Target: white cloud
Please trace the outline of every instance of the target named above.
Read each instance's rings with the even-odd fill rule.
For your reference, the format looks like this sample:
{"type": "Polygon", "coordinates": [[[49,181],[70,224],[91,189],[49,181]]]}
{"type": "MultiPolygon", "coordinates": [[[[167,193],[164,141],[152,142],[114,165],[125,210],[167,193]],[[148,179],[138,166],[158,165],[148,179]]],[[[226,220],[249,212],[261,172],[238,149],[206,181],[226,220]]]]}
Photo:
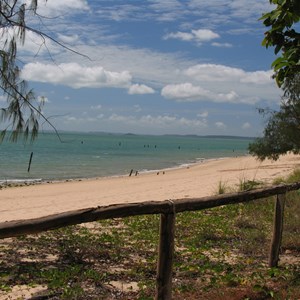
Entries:
{"type": "Polygon", "coordinates": [[[128,94],[132,94],[130,95],[137,94],[153,94],[155,92],[152,88],[147,86],[143,84],[134,84],[129,87],[128,94]]]}
{"type": "Polygon", "coordinates": [[[273,71],[256,71],[254,72],[245,72],[245,74],[240,80],[241,83],[247,83],[262,84],[266,84],[272,82],[273,82],[272,75],[273,75],[273,71]]]}
{"type": "Polygon", "coordinates": [[[257,25],[257,20],[261,17],[262,13],[270,10],[270,5],[268,1],[254,0],[250,1],[244,0],[212,0],[208,1],[198,0],[190,0],[187,4],[191,13],[193,13],[199,17],[199,22],[203,24],[208,24],[217,26],[219,25],[223,26],[223,24],[231,24],[235,22],[240,24],[243,23],[247,23],[257,25]]]}
{"type": "Polygon", "coordinates": [[[126,88],[130,85],[132,77],[128,71],[114,72],[109,71],[100,66],[90,67],[86,67],[82,66],[77,63],[65,63],[57,65],[37,63],[29,63],[24,66],[21,75],[26,80],[51,83],[56,84],[61,84],[75,88],[87,87],[92,88],[112,87],[119,88],[126,88]]]}
{"type": "MultiPolygon", "coordinates": [[[[61,52],[62,48],[49,39],[46,38],[39,34],[29,30],[26,30],[26,37],[24,43],[24,45],[20,39],[16,39],[18,52],[18,55],[22,56],[27,55],[26,59],[30,58],[36,60],[36,58],[41,56],[46,53],[48,54],[54,55],[61,52]]],[[[6,39],[10,40],[18,35],[18,28],[9,27],[11,28],[0,28],[1,41],[6,39]]],[[[0,42],[1,48],[7,50],[9,43],[5,44],[2,42],[0,42]]],[[[24,60],[23,56],[21,60],[24,60]]]]}
{"type": "Polygon", "coordinates": [[[98,110],[102,109],[102,105],[100,103],[99,105],[93,106],[91,106],[91,109],[94,110],[98,110]]]}
{"type": "Polygon", "coordinates": [[[233,82],[244,83],[267,84],[274,84],[274,80],[272,78],[273,71],[270,70],[266,71],[260,71],[248,72],[241,69],[223,65],[215,64],[197,64],[185,70],[184,73],[188,76],[202,82],[233,82]]]}
{"type": "Polygon", "coordinates": [[[135,118],[131,116],[127,116],[119,115],[114,113],[114,114],[111,115],[108,119],[109,121],[118,122],[129,124],[135,123],[135,118]]]}
{"type": "Polygon", "coordinates": [[[209,29],[200,29],[198,30],[192,30],[192,34],[195,36],[195,40],[201,42],[207,42],[220,37],[219,34],[216,33],[209,29]]]}
{"type": "Polygon", "coordinates": [[[191,30],[191,32],[180,32],[166,34],[163,39],[178,39],[184,41],[194,41],[198,43],[208,42],[212,40],[221,37],[216,33],[209,29],[199,29],[197,30],[191,30]]]}
{"type": "Polygon", "coordinates": [[[127,3],[121,4],[115,4],[107,5],[107,6],[103,3],[99,4],[101,5],[97,5],[96,12],[98,17],[102,19],[107,19],[112,20],[117,22],[125,20],[141,20],[145,19],[145,16],[148,15],[144,10],[144,5],[136,5],[127,3]]]}
{"type": "Polygon", "coordinates": [[[235,103],[239,102],[239,95],[235,91],[231,91],[227,93],[215,93],[209,90],[205,89],[200,86],[195,86],[190,83],[184,83],[182,84],[168,85],[163,88],[161,92],[162,96],[171,99],[175,99],[179,101],[206,101],[211,100],[214,102],[228,102],[235,103]]]}
{"type": "Polygon", "coordinates": [[[209,82],[230,81],[238,81],[243,77],[245,76],[246,72],[243,70],[238,68],[234,68],[223,65],[211,64],[197,64],[185,70],[184,73],[188,76],[202,82],[205,81],[209,82]]]}
{"type": "MultiPolygon", "coordinates": [[[[75,59],[83,64],[88,65],[94,70],[100,68],[121,75],[120,66],[129,73],[130,77],[134,78],[136,82],[143,82],[147,87],[151,86],[156,89],[160,89],[164,86],[181,84],[188,82],[194,86],[204,88],[211,95],[216,95],[220,94],[219,98],[234,91],[239,97],[241,103],[255,104],[263,100],[275,103],[280,101],[280,93],[271,77],[272,71],[265,71],[247,72],[243,69],[217,64],[195,64],[194,61],[186,59],[177,53],[162,53],[145,49],[139,49],[122,46],[80,46],[77,50],[88,55],[92,59],[92,63],[81,57],[76,56],[75,59]]],[[[64,53],[55,58],[58,64],[63,61],[66,64],[73,59],[71,55],[64,53]]],[[[46,67],[44,67],[41,75],[35,76],[35,80],[45,77],[48,71],[46,67]]],[[[128,89],[132,86],[131,78],[128,77],[127,82],[121,86],[128,89]]],[[[131,92],[140,90],[143,85],[138,85],[131,88],[131,92]]],[[[62,79],[61,84],[70,85],[68,81],[62,79]]],[[[191,99],[185,98],[185,101],[195,101],[195,99],[191,99]]],[[[61,73],[61,70],[56,70],[55,74],[61,73]]],[[[79,79],[85,75],[79,74],[79,79]]],[[[77,79],[72,80],[75,84],[77,79]]],[[[53,82],[52,79],[48,82],[53,82]]]]}
{"type": "Polygon", "coordinates": [[[199,117],[202,118],[207,118],[209,114],[207,111],[203,111],[205,112],[202,112],[196,115],[199,117]]]}
{"type": "Polygon", "coordinates": [[[2,95],[0,95],[0,102],[6,102],[6,97],[2,95]]]}
{"type": "Polygon", "coordinates": [[[184,41],[192,41],[195,37],[192,33],[182,32],[178,32],[174,33],[170,33],[164,36],[164,38],[165,40],[170,39],[178,39],[184,41]]]}
{"type": "Polygon", "coordinates": [[[188,100],[192,101],[193,100],[201,97],[205,97],[208,98],[209,91],[202,88],[202,87],[198,86],[194,86],[190,83],[184,83],[182,84],[171,84],[164,87],[161,92],[161,95],[167,98],[182,100],[188,100]]]}
{"type": "Polygon", "coordinates": [[[216,122],[215,125],[217,128],[223,130],[227,128],[227,127],[224,123],[219,121],[220,122],[216,122]]]}
{"type": "Polygon", "coordinates": [[[215,47],[226,48],[231,48],[233,45],[229,43],[223,43],[213,42],[211,45],[215,47]]]}
{"type": "Polygon", "coordinates": [[[65,117],[65,119],[68,123],[69,122],[77,121],[77,118],[72,116],[69,116],[65,117]]]}
{"type": "MultiPolygon", "coordinates": [[[[49,1],[40,1],[38,4],[38,13],[45,16],[57,16],[76,13],[89,10],[89,6],[87,1],[85,0],[63,0],[65,1],[57,0],[53,0],[49,1]]],[[[28,0],[25,2],[29,3],[32,2],[28,0]]]]}
{"type": "Polygon", "coordinates": [[[165,22],[180,20],[184,22],[199,23],[205,26],[209,25],[214,26],[224,26],[224,24],[232,24],[233,22],[244,23],[248,23],[252,25],[257,25],[257,21],[261,14],[270,10],[270,6],[268,1],[254,0],[250,1],[244,0],[212,0],[208,1],[198,0],[188,0],[184,1],[170,0],[166,1],[156,0],[150,0],[148,1],[140,1],[134,4],[123,1],[117,1],[122,4],[113,5],[114,1],[106,1],[102,3],[98,5],[97,11],[101,19],[108,19],[116,21],[125,20],[137,21],[146,20],[165,22]],[[105,5],[106,2],[109,4],[105,5]]]}
{"type": "Polygon", "coordinates": [[[74,43],[79,41],[79,36],[78,34],[66,35],[58,33],[58,39],[59,41],[64,43],[65,44],[74,44],[74,43]]]}
{"type": "Polygon", "coordinates": [[[109,121],[122,123],[125,125],[131,125],[148,128],[150,125],[152,129],[153,128],[161,128],[163,129],[178,128],[186,127],[184,128],[202,129],[207,127],[206,121],[197,119],[189,119],[182,117],[171,116],[167,115],[163,115],[153,116],[149,114],[140,117],[119,115],[117,114],[112,114],[108,119],[109,121]]]}
{"type": "Polygon", "coordinates": [[[249,122],[245,122],[242,126],[242,129],[247,129],[251,128],[251,124],[249,122]]]}
{"type": "Polygon", "coordinates": [[[168,84],[164,86],[161,93],[165,98],[174,99],[178,101],[207,101],[236,103],[255,104],[263,100],[279,103],[280,99],[280,94],[271,76],[273,71],[260,71],[248,72],[240,68],[236,68],[228,66],[215,64],[197,64],[189,67],[178,72],[177,77],[186,82],[180,83],[168,84]]]}

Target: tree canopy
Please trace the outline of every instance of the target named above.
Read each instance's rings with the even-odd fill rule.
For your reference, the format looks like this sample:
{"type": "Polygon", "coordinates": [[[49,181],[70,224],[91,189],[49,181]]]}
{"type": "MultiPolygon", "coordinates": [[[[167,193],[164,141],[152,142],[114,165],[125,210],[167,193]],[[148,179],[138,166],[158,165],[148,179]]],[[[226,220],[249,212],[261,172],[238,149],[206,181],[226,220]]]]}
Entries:
{"type": "MultiPolygon", "coordinates": [[[[26,39],[26,34],[29,32],[39,35],[45,44],[48,39],[69,51],[88,58],[86,55],[79,53],[56,40],[41,30],[42,18],[37,11],[39,0],[0,0],[0,88],[7,100],[7,106],[0,109],[0,122],[6,123],[6,128],[0,132],[0,143],[9,131],[10,136],[10,140],[15,141],[22,135],[26,141],[30,137],[32,141],[37,136],[39,129],[40,119],[49,124],[57,134],[59,138],[56,128],[53,125],[42,113],[43,99],[37,99],[32,89],[28,88],[27,82],[20,77],[20,67],[21,63],[18,59],[18,52],[19,46],[23,46],[26,39]],[[37,21],[41,21],[32,24],[39,24],[32,26],[27,24],[28,15],[37,21]]],[[[42,0],[46,3],[48,0],[42,0]]]]}
{"type": "Polygon", "coordinates": [[[260,109],[260,113],[268,117],[266,126],[263,133],[263,137],[259,138],[249,146],[250,153],[256,156],[261,160],[268,158],[276,160],[282,154],[289,152],[300,153],[300,34],[294,28],[296,24],[300,19],[300,0],[270,0],[270,3],[276,5],[275,9],[268,13],[264,14],[262,18],[264,25],[271,28],[266,32],[262,45],[268,48],[273,45],[275,54],[281,54],[274,61],[272,65],[274,72],[274,77],[278,85],[283,91],[283,95],[279,111],[270,111],[266,109],[260,109]]]}
{"type": "Polygon", "coordinates": [[[262,45],[266,47],[274,47],[275,54],[280,54],[280,56],[273,61],[272,66],[275,72],[274,76],[279,87],[282,87],[286,78],[292,77],[300,71],[300,34],[295,30],[296,24],[300,19],[300,0],[270,0],[269,3],[276,5],[275,9],[263,15],[261,19],[266,27],[269,27],[269,30],[265,32],[265,37],[263,40],[262,45]]]}
{"type": "Polygon", "coordinates": [[[0,2],[0,36],[1,40],[0,57],[0,86],[7,101],[7,106],[0,109],[0,120],[8,127],[1,132],[1,139],[3,139],[9,129],[11,140],[16,141],[21,132],[26,139],[30,135],[33,140],[38,132],[39,124],[38,120],[41,115],[41,106],[35,102],[35,96],[32,90],[27,87],[27,83],[20,78],[20,71],[17,60],[18,46],[24,44],[26,36],[26,32],[33,29],[27,26],[26,21],[26,15],[31,14],[35,15],[37,7],[37,0],[32,0],[29,6],[22,1],[16,0],[5,0],[0,2]]]}
{"type": "Polygon", "coordinates": [[[249,145],[249,149],[250,153],[256,156],[261,160],[268,158],[275,160],[279,159],[279,156],[288,152],[292,152],[296,154],[300,154],[300,72],[292,78],[291,77],[285,81],[284,87],[285,91],[279,111],[274,112],[272,111],[261,110],[261,113],[267,114],[269,118],[265,127],[263,137],[259,138],[254,142],[249,145]]]}

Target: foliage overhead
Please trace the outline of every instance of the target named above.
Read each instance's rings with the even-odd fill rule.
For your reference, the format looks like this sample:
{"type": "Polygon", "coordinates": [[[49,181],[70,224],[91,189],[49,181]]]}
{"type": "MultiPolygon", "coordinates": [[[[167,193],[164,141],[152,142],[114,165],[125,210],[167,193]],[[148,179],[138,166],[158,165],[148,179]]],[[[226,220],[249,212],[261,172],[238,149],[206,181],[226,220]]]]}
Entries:
{"type": "Polygon", "coordinates": [[[300,0],[270,0],[270,3],[276,5],[276,8],[270,12],[263,15],[262,18],[264,25],[271,28],[266,32],[262,45],[267,48],[273,46],[275,54],[282,54],[273,61],[272,66],[275,73],[274,76],[278,85],[283,91],[283,95],[279,111],[269,111],[261,108],[260,113],[268,116],[267,123],[262,138],[258,138],[253,143],[249,145],[249,152],[257,157],[261,160],[268,158],[278,160],[279,156],[288,152],[292,152],[296,154],[300,154],[300,57],[300,34],[295,29],[300,19],[300,0]]]}
{"type": "Polygon", "coordinates": [[[0,121],[4,122],[7,126],[1,133],[0,140],[4,138],[8,130],[10,131],[10,139],[15,142],[22,132],[26,140],[30,134],[32,140],[37,136],[39,127],[39,118],[41,115],[41,105],[36,105],[34,102],[36,99],[32,90],[28,88],[26,82],[20,78],[20,71],[17,60],[18,46],[24,44],[27,30],[35,31],[26,25],[25,19],[28,14],[36,15],[37,4],[37,0],[32,0],[29,6],[22,1],[18,0],[7,0],[0,2],[0,39],[1,43],[0,54],[0,86],[7,101],[7,107],[0,109],[0,121]]]}
{"type": "MultiPolygon", "coordinates": [[[[41,37],[44,45],[47,39],[74,53],[85,57],[89,59],[87,56],[69,48],[44,32],[27,24],[26,20],[30,16],[40,22],[36,22],[43,26],[42,17],[37,13],[38,0],[29,0],[24,2],[24,0],[0,0],[0,88],[7,100],[7,107],[0,109],[0,122],[4,122],[7,127],[0,132],[0,143],[9,131],[10,133],[10,140],[15,141],[22,135],[26,141],[30,135],[31,141],[36,138],[39,128],[39,119],[42,119],[51,126],[56,133],[59,139],[60,138],[56,129],[53,125],[43,114],[41,110],[44,103],[44,99],[37,99],[32,90],[27,87],[26,81],[20,78],[20,73],[18,57],[18,47],[25,44],[26,37],[26,33],[31,32],[41,37]]],[[[42,0],[46,3],[48,0],[42,0]]]]}
{"type": "Polygon", "coordinates": [[[295,31],[295,25],[300,19],[300,0],[269,0],[270,4],[276,5],[275,9],[263,15],[261,19],[266,27],[271,27],[265,34],[265,37],[262,43],[266,48],[271,47],[275,47],[274,52],[277,54],[281,53],[281,56],[274,60],[272,67],[275,72],[274,76],[279,87],[282,87],[286,78],[293,77],[294,73],[299,73],[300,69],[300,33],[295,31]]]}

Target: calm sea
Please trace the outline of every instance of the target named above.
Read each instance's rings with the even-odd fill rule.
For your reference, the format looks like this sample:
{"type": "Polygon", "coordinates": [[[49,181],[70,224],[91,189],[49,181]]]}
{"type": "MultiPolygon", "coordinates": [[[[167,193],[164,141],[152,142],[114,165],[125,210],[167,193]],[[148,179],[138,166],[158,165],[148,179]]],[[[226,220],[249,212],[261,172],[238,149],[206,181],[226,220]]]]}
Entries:
{"type": "Polygon", "coordinates": [[[33,144],[15,143],[4,141],[0,146],[0,181],[11,180],[17,181],[30,180],[56,180],[112,176],[129,174],[131,169],[141,172],[166,168],[172,168],[194,163],[200,160],[243,155],[247,154],[247,148],[250,140],[245,138],[196,137],[192,136],[153,136],[92,133],[61,133],[62,143],[54,133],[40,133],[39,137],[33,144]],[[28,172],[29,159],[33,151],[30,171],[28,172]]]}

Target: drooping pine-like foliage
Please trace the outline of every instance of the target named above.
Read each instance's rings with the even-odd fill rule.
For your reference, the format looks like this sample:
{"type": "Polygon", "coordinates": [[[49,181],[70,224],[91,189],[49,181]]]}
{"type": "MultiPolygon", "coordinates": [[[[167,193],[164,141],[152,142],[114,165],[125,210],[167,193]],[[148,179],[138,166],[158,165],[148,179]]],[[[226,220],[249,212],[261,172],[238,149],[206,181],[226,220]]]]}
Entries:
{"type": "Polygon", "coordinates": [[[7,106],[0,109],[0,121],[6,125],[6,129],[2,130],[0,137],[0,142],[9,131],[10,133],[10,139],[15,142],[22,133],[25,140],[30,136],[32,141],[37,136],[39,127],[39,118],[41,115],[41,105],[34,105],[35,96],[32,90],[28,89],[26,82],[20,78],[20,70],[18,66],[17,56],[18,50],[18,45],[24,44],[26,36],[26,32],[31,29],[26,25],[26,14],[36,14],[38,0],[32,0],[29,5],[20,0],[0,0],[0,86],[7,101],[7,106]]]}

